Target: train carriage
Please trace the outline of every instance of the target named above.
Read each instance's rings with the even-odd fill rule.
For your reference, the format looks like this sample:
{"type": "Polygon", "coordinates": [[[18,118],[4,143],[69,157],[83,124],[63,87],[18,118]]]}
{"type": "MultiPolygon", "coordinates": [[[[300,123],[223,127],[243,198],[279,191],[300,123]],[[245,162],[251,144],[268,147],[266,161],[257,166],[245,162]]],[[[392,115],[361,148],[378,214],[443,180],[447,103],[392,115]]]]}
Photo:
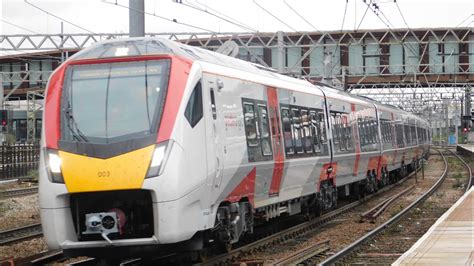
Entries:
{"type": "Polygon", "coordinates": [[[105,255],[104,250],[115,250],[120,247],[128,252],[169,248],[184,250],[200,250],[213,241],[226,247],[238,241],[242,235],[252,233],[254,227],[280,215],[313,214],[336,207],[338,197],[370,193],[387,183],[388,173],[405,172],[405,165],[420,159],[428,150],[417,142],[428,129],[425,122],[400,110],[324,86],[278,74],[260,66],[198,48],[159,38],[132,38],[98,43],[76,54],[53,73],[48,84],[44,117],[40,173],[40,209],[45,239],[49,247],[71,253],[105,255]]]}

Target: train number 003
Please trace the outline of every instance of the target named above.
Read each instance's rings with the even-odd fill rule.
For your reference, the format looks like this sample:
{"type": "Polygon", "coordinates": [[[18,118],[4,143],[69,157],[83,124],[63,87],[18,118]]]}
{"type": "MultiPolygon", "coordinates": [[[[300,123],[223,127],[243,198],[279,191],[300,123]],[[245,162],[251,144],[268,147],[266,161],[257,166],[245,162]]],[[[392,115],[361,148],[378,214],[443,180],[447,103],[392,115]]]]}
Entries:
{"type": "Polygon", "coordinates": [[[98,177],[109,177],[110,175],[110,171],[101,171],[97,172],[98,177]]]}

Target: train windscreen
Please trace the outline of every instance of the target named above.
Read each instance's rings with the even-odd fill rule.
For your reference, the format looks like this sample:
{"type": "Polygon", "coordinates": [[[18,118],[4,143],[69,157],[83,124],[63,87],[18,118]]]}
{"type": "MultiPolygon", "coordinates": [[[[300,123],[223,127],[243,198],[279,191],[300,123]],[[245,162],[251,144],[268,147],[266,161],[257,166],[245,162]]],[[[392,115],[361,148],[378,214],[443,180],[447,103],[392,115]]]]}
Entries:
{"type": "Polygon", "coordinates": [[[144,61],[79,65],[74,65],[68,69],[62,104],[63,115],[62,120],[63,140],[83,142],[100,143],[104,144],[134,138],[139,138],[156,133],[161,117],[167,90],[170,60],[156,60],[154,61],[144,61]]]}

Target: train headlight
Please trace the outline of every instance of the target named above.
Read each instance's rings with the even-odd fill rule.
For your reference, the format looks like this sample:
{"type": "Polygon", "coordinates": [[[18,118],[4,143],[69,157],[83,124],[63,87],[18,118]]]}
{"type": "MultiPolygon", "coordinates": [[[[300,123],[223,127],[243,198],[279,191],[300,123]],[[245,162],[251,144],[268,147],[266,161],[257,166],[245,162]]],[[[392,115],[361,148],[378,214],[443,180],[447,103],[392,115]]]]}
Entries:
{"type": "Polygon", "coordinates": [[[64,183],[64,180],[61,171],[61,165],[62,161],[56,151],[48,150],[46,152],[46,157],[47,167],[49,171],[50,176],[50,180],[55,183],[64,183]]]}
{"type": "Polygon", "coordinates": [[[166,164],[168,156],[171,150],[173,143],[172,141],[168,141],[157,144],[153,153],[152,158],[148,172],[146,178],[148,178],[156,176],[161,175],[166,164]]]}
{"type": "Polygon", "coordinates": [[[61,167],[60,169],[61,163],[61,159],[58,155],[53,153],[49,153],[49,157],[48,155],[49,161],[48,159],[50,169],[52,173],[60,173],[61,171],[61,167]]]}

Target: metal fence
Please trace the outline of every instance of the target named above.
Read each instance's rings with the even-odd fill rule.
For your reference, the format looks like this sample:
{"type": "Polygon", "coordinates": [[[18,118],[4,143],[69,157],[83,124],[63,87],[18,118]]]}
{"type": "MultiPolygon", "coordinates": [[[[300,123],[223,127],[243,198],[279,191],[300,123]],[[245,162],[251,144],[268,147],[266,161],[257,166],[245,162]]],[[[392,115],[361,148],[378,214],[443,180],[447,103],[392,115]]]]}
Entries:
{"type": "Polygon", "coordinates": [[[12,144],[2,143],[0,147],[0,179],[18,178],[23,177],[27,177],[32,174],[30,171],[37,171],[39,163],[39,158],[40,150],[39,143],[29,144],[12,144]]]}

